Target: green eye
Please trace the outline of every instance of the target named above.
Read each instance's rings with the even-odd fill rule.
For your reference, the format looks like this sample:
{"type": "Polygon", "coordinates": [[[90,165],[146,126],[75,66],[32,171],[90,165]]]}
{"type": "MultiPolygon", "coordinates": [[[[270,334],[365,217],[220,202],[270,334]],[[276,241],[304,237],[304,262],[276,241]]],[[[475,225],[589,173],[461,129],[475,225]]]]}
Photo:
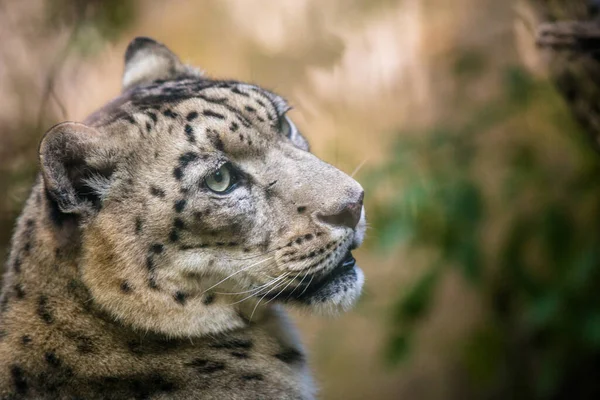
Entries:
{"type": "Polygon", "coordinates": [[[235,181],[233,173],[229,164],[224,164],[215,172],[205,178],[205,183],[207,187],[211,190],[216,193],[224,193],[231,189],[234,185],[235,181]]]}

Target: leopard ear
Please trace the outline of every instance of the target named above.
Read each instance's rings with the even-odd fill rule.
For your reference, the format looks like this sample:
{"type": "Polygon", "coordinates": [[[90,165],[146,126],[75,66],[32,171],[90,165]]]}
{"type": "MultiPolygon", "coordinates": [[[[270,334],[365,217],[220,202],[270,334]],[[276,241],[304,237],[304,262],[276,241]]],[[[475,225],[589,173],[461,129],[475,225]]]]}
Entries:
{"type": "Polygon", "coordinates": [[[107,140],[95,129],[82,124],[71,122],[64,122],[53,127],[43,136],[39,149],[39,155],[45,190],[48,196],[57,206],[58,210],[62,213],[86,216],[98,212],[102,205],[103,198],[109,188],[110,180],[116,165],[116,153],[108,149],[107,140]]]}
{"type": "Polygon", "coordinates": [[[137,86],[150,83],[156,80],[166,80],[192,76],[201,76],[200,72],[190,67],[183,64],[176,55],[165,46],[150,38],[144,37],[137,37],[131,41],[127,48],[125,55],[125,65],[123,77],[123,92],[137,86]]]}

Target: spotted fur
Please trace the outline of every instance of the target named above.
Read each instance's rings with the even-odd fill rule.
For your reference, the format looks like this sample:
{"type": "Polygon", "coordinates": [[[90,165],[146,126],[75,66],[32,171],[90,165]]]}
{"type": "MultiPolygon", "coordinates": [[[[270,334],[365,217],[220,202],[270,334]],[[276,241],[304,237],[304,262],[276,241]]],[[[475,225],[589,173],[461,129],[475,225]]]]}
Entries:
{"type": "Polygon", "coordinates": [[[285,114],[289,107],[281,97],[257,86],[239,82],[210,79],[182,63],[166,47],[148,38],[137,38],[127,47],[123,94],[81,123],[66,122],[50,129],[40,143],[40,176],[17,224],[0,299],[0,399],[249,399],[311,399],[316,396],[302,347],[281,306],[286,303],[322,313],[346,310],[356,301],[362,286],[362,272],[355,265],[349,251],[361,244],[364,233],[363,190],[353,179],[310,154],[306,141],[285,114]],[[226,164],[236,182],[227,192],[217,193],[207,186],[207,178],[226,164]]]}

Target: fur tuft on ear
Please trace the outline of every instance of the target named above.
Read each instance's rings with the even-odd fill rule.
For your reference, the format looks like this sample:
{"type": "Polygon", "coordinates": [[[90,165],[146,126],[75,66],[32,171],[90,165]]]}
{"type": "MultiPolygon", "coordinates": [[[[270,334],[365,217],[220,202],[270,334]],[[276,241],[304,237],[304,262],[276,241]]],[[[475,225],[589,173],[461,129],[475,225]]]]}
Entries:
{"type": "Polygon", "coordinates": [[[110,179],[116,165],[115,155],[108,150],[100,133],[94,129],[83,124],[71,122],[64,122],[53,127],[43,136],[39,149],[39,155],[45,189],[48,196],[55,202],[60,212],[69,214],[84,215],[90,215],[96,212],[101,208],[103,199],[110,184],[110,179]]]}
{"type": "Polygon", "coordinates": [[[128,46],[125,55],[125,65],[123,77],[123,92],[137,86],[150,83],[156,80],[167,80],[188,77],[198,77],[202,75],[201,72],[193,68],[182,63],[176,55],[165,46],[150,38],[144,37],[136,37],[128,46]]]}

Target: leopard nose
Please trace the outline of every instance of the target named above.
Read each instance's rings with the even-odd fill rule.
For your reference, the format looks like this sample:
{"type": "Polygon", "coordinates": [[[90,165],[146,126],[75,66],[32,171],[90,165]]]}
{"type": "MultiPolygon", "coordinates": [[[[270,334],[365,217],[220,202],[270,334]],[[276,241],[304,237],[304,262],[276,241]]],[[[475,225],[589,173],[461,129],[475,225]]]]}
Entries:
{"type": "Polygon", "coordinates": [[[344,227],[348,227],[352,229],[356,227],[360,220],[363,205],[364,191],[361,191],[359,195],[355,200],[347,202],[343,205],[339,211],[334,214],[325,215],[320,213],[318,217],[321,221],[331,225],[344,227]]]}

